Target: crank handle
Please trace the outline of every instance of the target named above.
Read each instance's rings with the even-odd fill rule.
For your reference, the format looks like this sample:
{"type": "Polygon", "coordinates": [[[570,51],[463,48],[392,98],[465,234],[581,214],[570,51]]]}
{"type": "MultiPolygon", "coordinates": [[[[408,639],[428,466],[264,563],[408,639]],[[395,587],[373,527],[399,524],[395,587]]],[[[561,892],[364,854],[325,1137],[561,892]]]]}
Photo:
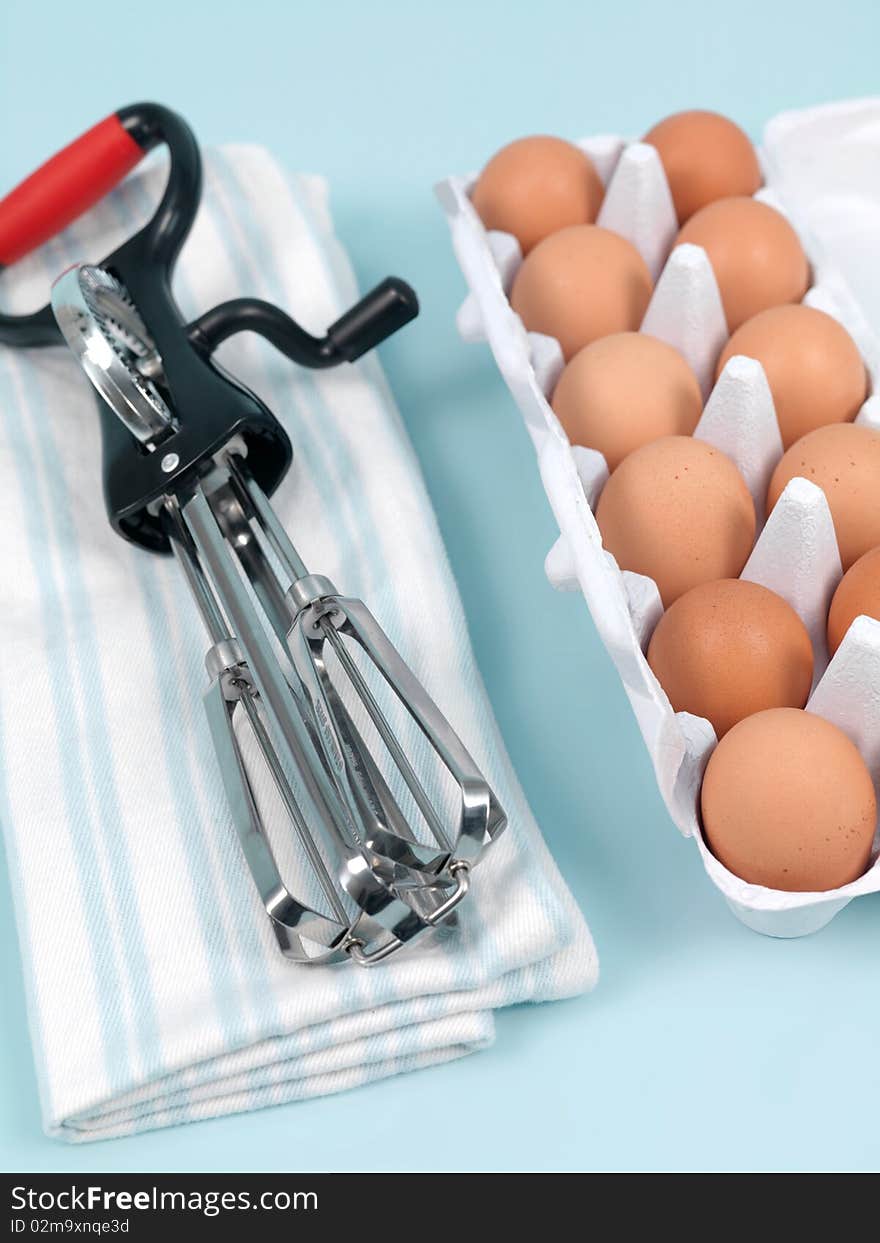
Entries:
{"type": "Polygon", "coordinates": [[[332,324],[323,338],[313,336],[282,310],[268,302],[253,298],[239,298],[210,309],[188,326],[187,332],[193,347],[209,356],[227,339],[241,332],[250,331],[263,337],[295,363],[314,369],[322,369],[357,360],[417,316],[419,307],[416,294],[408,284],[399,278],[389,277],[376,286],[332,324]]]}

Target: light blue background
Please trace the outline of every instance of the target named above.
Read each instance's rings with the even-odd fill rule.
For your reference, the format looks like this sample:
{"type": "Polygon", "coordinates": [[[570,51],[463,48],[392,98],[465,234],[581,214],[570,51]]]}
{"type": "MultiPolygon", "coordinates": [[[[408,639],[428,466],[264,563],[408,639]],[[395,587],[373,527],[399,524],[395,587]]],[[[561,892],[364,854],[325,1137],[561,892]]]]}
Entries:
{"type": "Polygon", "coordinates": [[[461,345],[452,320],[464,290],[430,186],[445,173],[476,168],[502,142],[524,133],[641,132],[666,113],[687,106],[715,106],[758,134],[765,120],[784,108],[877,91],[880,14],[876,0],[859,3],[669,0],[665,3],[390,3],[155,0],[143,8],[92,0],[87,4],[4,5],[0,23],[0,186],[10,186],[39,159],[112,108],[155,96],[184,112],[203,141],[262,140],[293,167],[329,175],[336,221],[364,287],[393,270],[412,280],[422,298],[422,317],[382,354],[420,456],[465,603],[476,650],[509,750],[552,849],[592,925],[604,976],[591,998],[500,1015],[496,1047],[462,1062],[324,1100],[76,1149],[45,1140],[40,1127],[8,888],[0,878],[0,1167],[8,1170],[685,1169],[876,1169],[880,1155],[880,898],[857,900],[818,936],[790,943],[762,939],[737,924],[705,877],[694,846],[680,840],[657,796],[644,749],[621,688],[578,596],[554,594],[541,569],[555,533],[522,424],[485,348],[461,345]]]}

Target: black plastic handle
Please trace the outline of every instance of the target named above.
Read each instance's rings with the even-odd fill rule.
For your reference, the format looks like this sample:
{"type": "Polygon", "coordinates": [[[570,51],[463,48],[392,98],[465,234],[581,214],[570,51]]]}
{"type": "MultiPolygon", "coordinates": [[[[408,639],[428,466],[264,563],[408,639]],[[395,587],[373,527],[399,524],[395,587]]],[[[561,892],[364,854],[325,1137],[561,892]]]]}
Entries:
{"type": "MultiPolygon", "coordinates": [[[[170,109],[156,103],[139,103],[119,110],[50,159],[0,203],[0,243],[4,242],[7,265],[48,239],[99,200],[152,149],[165,143],[171,156],[168,181],[160,204],[140,233],[123,245],[131,251],[137,251],[141,262],[164,268],[166,279],[193,222],[201,192],[201,158],[194,135],[184,120],[170,109]]],[[[62,339],[49,305],[25,317],[0,314],[0,342],[20,347],[36,347],[59,344],[62,339]]]]}

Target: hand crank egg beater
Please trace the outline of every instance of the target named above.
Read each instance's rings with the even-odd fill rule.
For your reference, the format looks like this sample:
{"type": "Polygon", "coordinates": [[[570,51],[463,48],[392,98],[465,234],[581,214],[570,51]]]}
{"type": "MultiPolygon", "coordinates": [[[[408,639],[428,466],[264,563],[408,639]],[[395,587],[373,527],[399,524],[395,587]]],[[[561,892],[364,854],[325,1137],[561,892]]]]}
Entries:
{"type": "Polygon", "coordinates": [[[282,951],[296,961],[376,964],[427,930],[449,923],[469,888],[472,868],[506,825],[505,813],[466,748],[362,602],[341,595],[329,578],[310,572],[271,506],[270,498],[290,466],[293,448],[282,426],[263,402],[213,360],[219,344],[241,331],[256,332],[298,365],[319,369],[354,361],[415,317],[419,308],[411,287],[394,277],[384,280],[317,339],[269,302],[243,297],[221,304],[186,324],[171,293],[172,270],[194,220],[201,192],[201,158],[193,133],[177,113],[148,102],[115,112],[56,155],[0,202],[0,265],[7,267],[62,229],[110,190],[149,152],[164,143],[171,154],[168,181],[152,220],[99,264],[78,264],[57,277],[48,306],[28,316],[0,316],[0,342],[21,347],[69,346],[97,392],[102,435],[104,496],[109,522],[122,537],[154,554],[174,553],[208,634],[206,711],[236,830],[250,871],[282,951]],[[257,792],[254,764],[270,776],[285,825],[311,880],[299,890],[282,871],[257,792]],[[440,801],[391,725],[384,701],[401,706],[427,744],[428,756],[456,797],[440,801]]]}

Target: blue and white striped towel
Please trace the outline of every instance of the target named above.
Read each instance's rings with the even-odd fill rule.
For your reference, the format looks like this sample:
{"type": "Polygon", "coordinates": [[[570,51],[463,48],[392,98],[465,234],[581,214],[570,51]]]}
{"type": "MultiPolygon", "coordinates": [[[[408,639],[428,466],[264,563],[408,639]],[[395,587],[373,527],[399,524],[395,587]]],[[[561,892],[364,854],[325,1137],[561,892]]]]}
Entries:
{"type": "MultiPolygon", "coordinates": [[[[475,875],[473,900],[459,935],[429,949],[415,948],[377,969],[296,967],[279,956],[231,826],[202,708],[204,637],[176,565],[123,544],[107,525],[101,497],[98,423],[89,386],[66,350],[0,351],[0,511],[6,588],[0,619],[0,807],[10,865],[45,1128],[70,1141],[96,1139],[328,1093],[463,1055],[493,1041],[493,1007],[571,995],[591,987],[598,971],[589,932],[544,846],[509,764],[470,650],[462,610],[416,461],[375,358],[334,373],[304,373],[254,338],[224,346],[228,364],[257,390],[285,423],[296,449],[295,466],[275,500],[310,562],[367,602],[483,765],[510,815],[510,827],[475,875]]],[[[318,332],[356,297],[352,273],[332,230],[321,180],[286,177],[263,150],[237,146],[208,158],[204,204],[180,265],[175,292],[189,315],[234,295],[248,293],[276,301],[318,332]]],[[[150,213],[165,172],[149,164],[92,214],[4,280],[4,294],[15,311],[44,302],[50,279],[73,260],[97,260],[150,213]]]]}

